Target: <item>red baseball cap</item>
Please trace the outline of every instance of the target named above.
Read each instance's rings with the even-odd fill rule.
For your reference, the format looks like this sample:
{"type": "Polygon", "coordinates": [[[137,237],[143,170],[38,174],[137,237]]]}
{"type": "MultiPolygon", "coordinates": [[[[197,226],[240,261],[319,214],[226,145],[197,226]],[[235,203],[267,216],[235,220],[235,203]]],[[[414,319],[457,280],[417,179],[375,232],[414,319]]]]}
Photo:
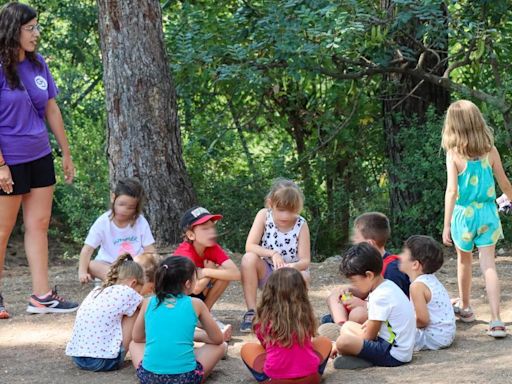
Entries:
{"type": "Polygon", "coordinates": [[[212,214],[205,208],[198,206],[194,206],[196,207],[191,208],[185,212],[180,221],[180,227],[184,232],[188,228],[196,226],[204,223],[210,220],[217,221],[223,218],[223,216],[219,214],[212,214]]]}

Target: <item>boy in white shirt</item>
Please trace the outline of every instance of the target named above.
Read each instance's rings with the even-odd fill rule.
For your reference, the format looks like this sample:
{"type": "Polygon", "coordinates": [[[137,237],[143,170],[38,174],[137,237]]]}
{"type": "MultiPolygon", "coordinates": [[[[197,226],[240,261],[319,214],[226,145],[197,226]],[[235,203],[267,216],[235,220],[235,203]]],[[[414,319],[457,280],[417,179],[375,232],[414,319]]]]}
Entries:
{"type": "Polygon", "coordinates": [[[411,361],[415,340],[415,321],[414,312],[410,302],[401,289],[394,282],[384,279],[381,275],[383,262],[380,254],[371,244],[363,242],[350,248],[344,256],[340,266],[340,272],[349,279],[352,285],[361,292],[368,294],[368,320],[362,325],[355,322],[349,321],[344,324],[336,341],[336,352],[342,355],[334,361],[334,367],[338,369],[351,369],[367,367],[373,365],[390,367],[402,365],[411,361]]]}

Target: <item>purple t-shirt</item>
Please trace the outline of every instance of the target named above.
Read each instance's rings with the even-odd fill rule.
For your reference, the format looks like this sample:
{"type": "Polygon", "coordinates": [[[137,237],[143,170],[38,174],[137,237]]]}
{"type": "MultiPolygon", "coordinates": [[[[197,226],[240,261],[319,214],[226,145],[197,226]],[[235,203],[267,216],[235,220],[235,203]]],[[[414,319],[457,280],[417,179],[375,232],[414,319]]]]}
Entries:
{"type": "Polygon", "coordinates": [[[37,58],[42,64],[41,69],[27,59],[18,64],[17,71],[25,89],[10,89],[3,70],[0,64],[0,149],[7,164],[12,165],[29,162],[48,155],[51,151],[47,129],[45,123],[45,113],[48,101],[59,93],[46,63],[41,55],[37,54],[37,58]]]}

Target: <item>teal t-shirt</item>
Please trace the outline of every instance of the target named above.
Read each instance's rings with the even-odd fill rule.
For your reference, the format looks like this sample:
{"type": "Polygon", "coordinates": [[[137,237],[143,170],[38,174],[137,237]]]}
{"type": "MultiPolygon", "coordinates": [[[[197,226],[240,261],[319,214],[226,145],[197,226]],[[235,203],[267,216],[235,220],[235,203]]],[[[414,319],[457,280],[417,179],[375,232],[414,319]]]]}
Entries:
{"type": "Polygon", "coordinates": [[[157,307],[157,297],[152,296],[149,300],[145,315],[146,345],[142,364],[145,370],[158,374],[179,374],[189,372],[196,368],[196,361],[194,351],[194,332],[198,319],[190,297],[185,295],[180,295],[176,297],[169,297],[157,307]]]}

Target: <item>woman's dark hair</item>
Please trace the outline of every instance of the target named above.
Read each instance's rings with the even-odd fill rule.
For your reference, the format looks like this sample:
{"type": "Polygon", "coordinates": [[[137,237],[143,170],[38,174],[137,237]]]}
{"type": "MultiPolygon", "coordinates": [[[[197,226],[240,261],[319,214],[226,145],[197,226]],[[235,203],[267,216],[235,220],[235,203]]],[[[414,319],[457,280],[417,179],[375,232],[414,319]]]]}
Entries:
{"type": "MultiPolygon", "coordinates": [[[[31,20],[37,17],[37,12],[30,6],[16,2],[11,2],[4,5],[0,10],[0,60],[7,82],[12,90],[18,88],[23,89],[17,70],[19,57],[21,26],[27,23],[31,20]]],[[[26,52],[27,59],[41,69],[42,65],[37,59],[35,51],[33,52],[26,52]]]]}
{"type": "Polygon", "coordinates": [[[126,178],[121,180],[117,183],[113,192],[114,198],[111,203],[111,219],[113,219],[115,215],[114,205],[116,200],[119,196],[125,195],[137,199],[137,204],[135,214],[133,220],[134,223],[142,212],[143,206],[145,202],[145,194],[142,186],[138,180],[134,178],[126,178]]]}
{"type": "Polygon", "coordinates": [[[346,277],[349,277],[357,275],[365,276],[366,272],[370,271],[377,275],[381,273],[383,265],[382,257],[379,251],[373,246],[366,242],[362,242],[352,246],[343,256],[340,266],[340,273],[346,277]]]}
{"type": "Polygon", "coordinates": [[[422,267],[423,273],[427,274],[431,274],[440,269],[444,261],[444,257],[442,249],[439,243],[429,236],[415,235],[408,238],[404,243],[404,247],[410,251],[412,261],[418,260],[422,267]]]}
{"type": "Polygon", "coordinates": [[[168,298],[171,297],[176,297],[184,292],[186,281],[193,279],[196,272],[196,266],[189,258],[181,256],[170,256],[161,262],[155,273],[155,294],[157,298],[157,307],[168,298]]]}

